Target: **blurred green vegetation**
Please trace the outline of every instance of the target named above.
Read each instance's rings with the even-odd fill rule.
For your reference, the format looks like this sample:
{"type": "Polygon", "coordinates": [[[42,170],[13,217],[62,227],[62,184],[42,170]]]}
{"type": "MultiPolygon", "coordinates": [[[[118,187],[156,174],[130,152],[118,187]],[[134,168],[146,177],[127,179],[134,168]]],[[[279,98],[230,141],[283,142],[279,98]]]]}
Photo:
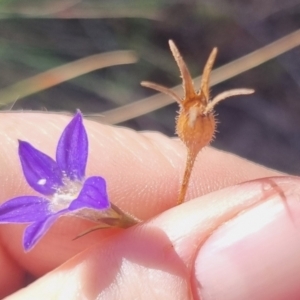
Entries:
{"type": "MultiPolygon", "coordinates": [[[[102,114],[108,110],[137,101],[155,93],[140,86],[140,81],[147,80],[171,87],[180,83],[179,72],[168,48],[168,39],[173,39],[176,43],[187,63],[193,76],[201,75],[203,66],[212,47],[217,46],[219,50],[216,67],[223,65],[274,41],[300,28],[300,3],[296,0],[277,1],[273,0],[251,0],[247,1],[225,0],[122,1],[62,0],[1,0],[0,8],[0,93],[8,87],[46,71],[96,54],[119,50],[134,50],[140,60],[135,64],[125,64],[96,70],[25,97],[18,97],[11,103],[2,107],[3,111],[45,110],[59,112],[73,112],[79,107],[85,114],[94,113],[102,114]]],[[[300,49],[296,48],[256,68],[244,73],[213,88],[212,95],[231,88],[247,87],[256,89],[256,95],[227,100],[220,104],[217,109],[220,122],[216,139],[212,145],[230,151],[273,168],[300,175],[300,49]]],[[[174,104],[161,109],[125,122],[121,124],[139,130],[157,130],[172,136],[174,132],[174,118],[177,108],[174,104]]],[[[3,93],[0,103],[5,103],[3,93]]]]}

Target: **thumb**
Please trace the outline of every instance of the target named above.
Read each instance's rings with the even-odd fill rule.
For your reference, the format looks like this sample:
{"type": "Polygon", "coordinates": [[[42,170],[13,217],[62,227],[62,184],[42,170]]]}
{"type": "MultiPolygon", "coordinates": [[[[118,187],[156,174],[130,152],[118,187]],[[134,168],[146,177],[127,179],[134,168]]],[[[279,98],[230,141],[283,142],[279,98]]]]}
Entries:
{"type": "Polygon", "coordinates": [[[279,300],[286,299],[293,300],[300,299],[300,214],[299,191],[299,179],[276,179],[261,180],[246,187],[244,198],[251,196],[252,192],[252,187],[256,186],[260,190],[261,198],[256,198],[258,202],[249,205],[253,207],[240,209],[241,213],[226,223],[221,224],[207,239],[197,254],[195,261],[195,283],[194,287],[201,299],[226,299],[263,300],[268,299],[279,300]]]}
{"type": "Polygon", "coordinates": [[[278,177],[254,181],[220,190],[166,211],[154,219],[102,241],[94,247],[80,254],[31,285],[8,299],[36,299],[41,292],[49,298],[76,299],[80,298],[89,299],[192,299],[296,299],[300,299],[300,287],[298,281],[300,274],[300,207],[298,196],[300,179],[287,177],[278,177]]]}

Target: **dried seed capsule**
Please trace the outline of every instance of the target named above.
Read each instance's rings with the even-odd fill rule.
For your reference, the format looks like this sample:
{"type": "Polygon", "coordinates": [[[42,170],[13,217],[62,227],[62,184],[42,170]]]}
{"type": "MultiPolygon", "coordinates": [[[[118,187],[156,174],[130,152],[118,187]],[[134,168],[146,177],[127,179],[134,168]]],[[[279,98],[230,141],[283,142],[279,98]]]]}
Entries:
{"type": "Polygon", "coordinates": [[[213,49],[204,68],[201,80],[200,90],[196,92],[193,85],[193,81],[189,71],[174,42],[171,39],[169,42],[170,48],[179,68],[183,82],[184,96],[182,99],[170,89],[150,82],[141,82],[143,86],[148,87],[169,95],[177,101],[180,107],[179,114],[176,120],[176,132],[187,148],[187,158],[185,171],[177,204],[181,204],[184,200],[193,166],[196,158],[200,150],[211,142],[214,136],[216,124],[214,116],[214,106],[219,102],[231,96],[251,94],[255,91],[251,89],[235,89],[223,92],[210,101],[209,88],[210,75],[217,53],[217,48],[213,49]]]}

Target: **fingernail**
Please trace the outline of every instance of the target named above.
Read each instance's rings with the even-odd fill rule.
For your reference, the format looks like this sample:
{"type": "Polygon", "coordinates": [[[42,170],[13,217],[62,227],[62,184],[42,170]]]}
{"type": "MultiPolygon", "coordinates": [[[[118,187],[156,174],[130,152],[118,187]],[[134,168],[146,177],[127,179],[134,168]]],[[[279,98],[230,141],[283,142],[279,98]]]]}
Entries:
{"type": "Polygon", "coordinates": [[[288,199],[279,198],[267,201],[241,214],[217,229],[208,239],[198,252],[195,262],[195,289],[200,299],[205,300],[219,299],[226,300],[237,300],[296,299],[300,299],[300,201],[297,195],[289,195],[288,199]]]}

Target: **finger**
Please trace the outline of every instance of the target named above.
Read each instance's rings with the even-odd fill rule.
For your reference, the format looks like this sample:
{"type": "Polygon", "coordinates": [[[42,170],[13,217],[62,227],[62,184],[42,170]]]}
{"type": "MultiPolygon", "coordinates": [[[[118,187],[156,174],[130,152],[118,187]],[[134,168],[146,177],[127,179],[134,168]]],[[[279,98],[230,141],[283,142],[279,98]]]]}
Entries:
{"type": "Polygon", "coordinates": [[[0,271],[1,269],[0,276],[0,299],[3,299],[5,296],[10,294],[19,289],[23,286],[25,279],[25,272],[18,266],[14,260],[4,248],[0,247],[0,271]]]}
{"type": "MultiPolygon", "coordinates": [[[[87,175],[99,175],[104,177],[107,181],[109,195],[111,201],[125,210],[142,219],[147,219],[175,205],[183,170],[185,158],[185,149],[178,140],[170,139],[158,133],[138,133],[129,129],[107,126],[91,122],[85,121],[90,143],[89,156],[87,175]]],[[[22,174],[19,159],[17,153],[17,139],[26,140],[42,151],[53,157],[59,137],[70,118],[59,115],[29,114],[3,114],[0,123],[1,144],[0,159],[2,167],[0,171],[0,176],[2,187],[1,202],[16,196],[36,194],[27,184],[22,174]]],[[[2,240],[9,253],[17,260],[20,265],[34,274],[39,275],[62,263],[67,259],[98,241],[112,234],[116,234],[120,230],[105,230],[94,233],[76,241],[71,240],[91,225],[90,223],[74,217],[63,217],[57,222],[33,251],[25,255],[21,246],[23,225],[6,225],[0,227],[2,240]]],[[[229,154],[212,149],[207,149],[200,154],[192,178],[188,198],[195,197],[222,187],[259,177],[269,176],[277,174],[276,172],[259,166],[229,154]]]]}
{"type": "Polygon", "coordinates": [[[82,253],[30,286],[8,299],[35,299],[43,290],[48,299],[58,298],[69,299],[101,299],[226,299],[300,299],[300,289],[298,279],[300,275],[300,207],[299,203],[300,179],[284,177],[259,180],[220,190],[166,211],[154,219],[101,242],[93,248],[82,253]]]}
{"type": "MultiPolygon", "coordinates": [[[[92,122],[85,121],[90,143],[88,167],[88,175],[96,174],[105,177],[107,181],[111,201],[128,209],[141,218],[148,218],[175,204],[174,200],[177,196],[184,167],[186,152],[184,147],[180,141],[168,138],[162,134],[149,132],[145,133],[138,133],[132,130],[124,128],[107,126],[92,122]],[[162,200],[158,203],[152,200],[158,197],[162,200]]],[[[21,183],[20,190],[33,193],[23,178],[17,153],[17,139],[22,138],[31,143],[47,154],[55,158],[55,151],[58,139],[70,119],[60,115],[26,114],[4,114],[1,119],[0,132],[2,136],[1,150],[1,161],[5,164],[0,177],[5,178],[8,169],[11,174],[8,183],[14,186],[21,183]]],[[[264,177],[280,174],[272,170],[260,166],[232,155],[208,147],[199,155],[191,181],[188,198],[193,198],[223,187],[259,177],[264,177]]],[[[7,196],[17,192],[6,188],[7,196]]]]}

